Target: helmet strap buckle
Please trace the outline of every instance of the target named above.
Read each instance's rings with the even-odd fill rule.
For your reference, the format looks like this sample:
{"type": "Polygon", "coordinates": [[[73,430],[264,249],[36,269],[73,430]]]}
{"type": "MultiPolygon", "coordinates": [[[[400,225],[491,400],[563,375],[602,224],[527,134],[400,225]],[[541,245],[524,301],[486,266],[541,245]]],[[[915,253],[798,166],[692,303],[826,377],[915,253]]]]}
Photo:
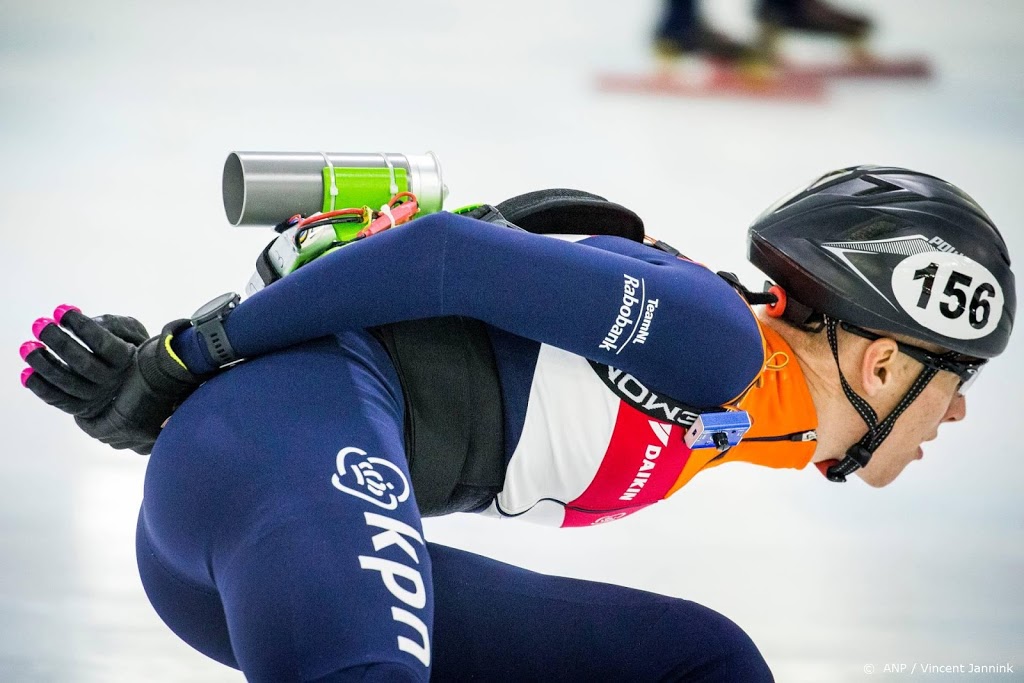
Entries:
{"type": "Polygon", "coordinates": [[[846,482],[846,477],[861,468],[866,466],[872,456],[872,452],[867,449],[861,442],[849,447],[843,460],[829,467],[825,473],[827,478],[831,481],[841,483],[846,482]]]}

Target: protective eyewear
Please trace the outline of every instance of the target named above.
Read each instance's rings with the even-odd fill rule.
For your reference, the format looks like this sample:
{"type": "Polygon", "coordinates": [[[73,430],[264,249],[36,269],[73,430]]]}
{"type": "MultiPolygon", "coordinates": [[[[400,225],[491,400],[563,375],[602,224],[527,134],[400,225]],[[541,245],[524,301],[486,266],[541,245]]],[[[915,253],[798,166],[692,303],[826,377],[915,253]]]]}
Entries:
{"type": "MultiPolygon", "coordinates": [[[[951,372],[958,376],[960,382],[957,388],[957,393],[963,395],[975,382],[983,366],[987,363],[987,359],[977,359],[952,351],[942,354],[937,354],[913,345],[894,340],[899,350],[928,368],[936,370],[951,372]]],[[[872,341],[886,337],[845,322],[839,322],[842,329],[861,337],[872,341]]]]}

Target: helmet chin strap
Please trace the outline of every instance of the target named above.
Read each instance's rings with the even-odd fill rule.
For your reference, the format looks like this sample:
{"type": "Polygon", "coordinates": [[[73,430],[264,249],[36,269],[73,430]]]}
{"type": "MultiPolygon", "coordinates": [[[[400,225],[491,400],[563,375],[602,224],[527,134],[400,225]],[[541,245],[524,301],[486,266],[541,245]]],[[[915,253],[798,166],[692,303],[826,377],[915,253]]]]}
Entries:
{"type": "Polygon", "coordinates": [[[829,344],[835,360],[844,394],[867,425],[869,430],[859,441],[848,449],[844,458],[827,469],[826,476],[830,481],[841,483],[846,481],[846,477],[862,467],[866,467],[873,454],[891,432],[896,420],[920,394],[938,371],[927,367],[923,369],[902,399],[888,416],[880,424],[877,415],[866,400],[853,391],[843,374],[838,355],[837,328],[838,320],[825,315],[826,331],[829,344]]]}

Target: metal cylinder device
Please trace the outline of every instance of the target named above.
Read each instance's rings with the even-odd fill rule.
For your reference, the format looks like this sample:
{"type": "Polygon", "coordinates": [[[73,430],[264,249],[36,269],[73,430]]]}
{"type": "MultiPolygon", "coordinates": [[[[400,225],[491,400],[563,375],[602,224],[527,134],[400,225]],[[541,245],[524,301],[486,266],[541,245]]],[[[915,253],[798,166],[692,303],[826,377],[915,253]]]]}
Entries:
{"type": "Polygon", "coordinates": [[[440,211],[447,193],[438,159],[432,152],[420,154],[378,153],[263,152],[231,152],[225,162],[222,181],[223,202],[227,218],[232,225],[275,225],[295,214],[309,215],[316,212],[367,205],[377,208],[399,191],[409,191],[416,195],[422,213],[440,211]]]}

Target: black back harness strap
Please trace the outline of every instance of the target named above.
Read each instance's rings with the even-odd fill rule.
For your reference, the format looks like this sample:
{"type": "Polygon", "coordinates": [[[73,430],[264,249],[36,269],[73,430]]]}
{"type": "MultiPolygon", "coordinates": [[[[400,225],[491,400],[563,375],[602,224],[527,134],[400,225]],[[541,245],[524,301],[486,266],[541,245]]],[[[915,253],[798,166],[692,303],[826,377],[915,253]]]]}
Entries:
{"type": "Polygon", "coordinates": [[[487,506],[502,487],[505,473],[503,403],[495,360],[484,324],[476,320],[454,316],[393,323],[371,330],[391,356],[402,387],[405,410],[404,428],[407,459],[418,506],[423,517],[479,510],[487,506]]]}

